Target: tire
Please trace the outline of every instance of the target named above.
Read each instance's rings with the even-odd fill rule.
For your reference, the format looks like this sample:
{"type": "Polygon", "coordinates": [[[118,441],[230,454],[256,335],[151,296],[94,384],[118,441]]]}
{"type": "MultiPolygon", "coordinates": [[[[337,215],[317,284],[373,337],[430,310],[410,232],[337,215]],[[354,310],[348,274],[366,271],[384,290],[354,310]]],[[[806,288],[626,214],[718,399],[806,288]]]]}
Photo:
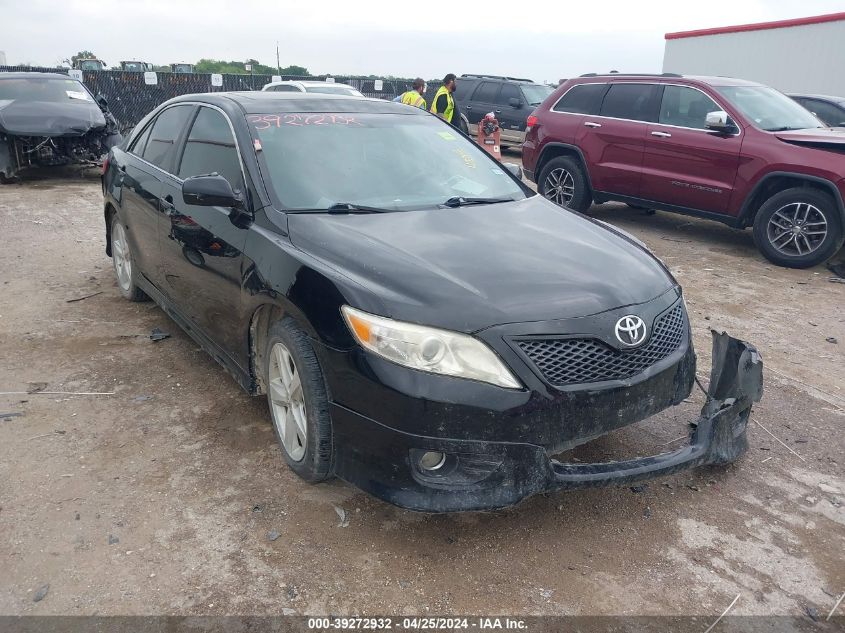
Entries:
{"type": "Polygon", "coordinates": [[[544,165],[537,180],[539,193],[556,204],[563,206],[578,212],[584,212],[592,205],[592,197],[583,168],[577,160],[569,157],[558,157],[551,160],[544,165]]]}
{"type": "Polygon", "coordinates": [[[753,232],[755,243],[763,255],[770,261],[781,266],[795,268],[807,268],[823,263],[840,249],[844,241],[842,221],[839,209],[832,196],[818,189],[799,187],[779,192],[767,200],[759,209],[754,219],[753,232]]]}
{"type": "Polygon", "coordinates": [[[465,135],[469,136],[469,128],[468,121],[463,114],[459,114],[460,118],[458,123],[458,127],[465,135]]]}
{"type": "Polygon", "coordinates": [[[148,301],[149,297],[138,287],[136,281],[139,273],[127,240],[125,228],[119,218],[117,213],[112,213],[109,236],[111,243],[112,262],[118,288],[122,296],[128,300],[134,302],[148,301]]]}
{"type": "Polygon", "coordinates": [[[314,483],[333,477],[333,437],[327,389],[318,360],[308,337],[296,324],[293,319],[286,317],[270,326],[263,356],[263,370],[273,430],[283,455],[289,467],[304,480],[314,483]],[[298,382],[292,376],[299,376],[298,382]]]}

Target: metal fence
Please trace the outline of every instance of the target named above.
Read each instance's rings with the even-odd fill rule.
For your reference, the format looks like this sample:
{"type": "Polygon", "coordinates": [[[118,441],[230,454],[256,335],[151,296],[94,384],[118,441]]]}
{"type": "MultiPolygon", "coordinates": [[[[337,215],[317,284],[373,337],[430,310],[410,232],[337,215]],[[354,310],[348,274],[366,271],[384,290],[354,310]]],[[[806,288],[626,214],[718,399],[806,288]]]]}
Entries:
{"type": "MultiPolygon", "coordinates": [[[[83,71],[83,82],[95,96],[102,95],[108,102],[109,108],[119,123],[122,131],[126,133],[150,111],[170,98],[186,94],[228,91],[242,91],[259,90],[273,79],[272,75],[222,74],[222,86],[212,86],[212,75],[207,73],[182,73],[156,72],[156,84],[150,85],[145,82],[145,73],[117,70],[83,71]]],[[[370,77],[334,76],[335,82],[349,84],[369,97],[390,99],[412,88],[412,80],[388,78],[378,80],[370,77]],[[376,91],[376,81],[381,81],[381,89],[376,91]]],[[[23,66],[0,66],[0,72],[53,72],[67,74],[68,68],[27,67],[23,66]]],[[[282,75],[283,80],[325,81],[327,76],[300,76],[282,75]]],[[[439,85],[439,80],[433,80],[428,83],[426,99],[429,104],[439,85]]]]}

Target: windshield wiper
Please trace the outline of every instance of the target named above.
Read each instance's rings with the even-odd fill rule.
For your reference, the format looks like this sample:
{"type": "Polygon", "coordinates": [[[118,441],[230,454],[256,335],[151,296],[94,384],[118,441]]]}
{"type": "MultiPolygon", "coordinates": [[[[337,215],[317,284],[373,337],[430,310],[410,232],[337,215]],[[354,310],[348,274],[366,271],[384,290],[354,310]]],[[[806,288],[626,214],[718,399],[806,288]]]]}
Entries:
{"type": "Polygon", "coordinates": [[[367,206],[346,202],[337,202],[325,209],[326,212],[334,214],[355,213],[384,213],[389,212],[392,210],[382,208],[367,206]]]}
{"type": "Polygon", "coordinates": [[[492,198],[466,197],[456,196],[449,199],[442,203],[443,206],[454,208],[473,205],[495,204],[497,203],[512,202],[513,198],[492,198]]]}

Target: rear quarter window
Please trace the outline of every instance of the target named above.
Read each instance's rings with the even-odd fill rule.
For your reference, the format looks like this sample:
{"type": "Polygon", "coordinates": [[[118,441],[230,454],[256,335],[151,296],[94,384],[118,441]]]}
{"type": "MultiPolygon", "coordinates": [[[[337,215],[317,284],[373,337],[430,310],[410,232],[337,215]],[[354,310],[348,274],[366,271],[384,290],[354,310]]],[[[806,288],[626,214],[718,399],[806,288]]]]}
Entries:
{"type": "Polygon", "coordinates": [[[601,106],[602,99],[607,91],[608,86],[606,84],[588,83],[573,86],[561,97],[552,109],[557,112],[561,112],[581,114],[598,114],[601,106]]]}

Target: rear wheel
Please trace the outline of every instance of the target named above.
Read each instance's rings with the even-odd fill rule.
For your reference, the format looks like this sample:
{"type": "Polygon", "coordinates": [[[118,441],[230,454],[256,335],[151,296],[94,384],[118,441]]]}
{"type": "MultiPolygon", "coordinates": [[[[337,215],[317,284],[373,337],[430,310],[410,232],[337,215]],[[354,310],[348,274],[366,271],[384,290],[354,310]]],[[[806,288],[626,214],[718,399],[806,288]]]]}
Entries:
{"type": "Polygon", "coordinates": [[[126,234],[125,228],[115,212],[111,217],[110,237],[111,241],[111,256],[119,290],[123,297],[134,302],[148,301],[148,296],[137,286],[136,281],[138,273],[126,234]]]}
{"type": "Polygon", "coordinates": [[[308,337],[291,318],[285,318],[273,324],[269,329],[264,356],[264,374],[269,406],[275,434],[288,466],[306,481],[316,482],[332,477],[333,455],[332,425],[329,411],[327,390],[319,363],[308,337]]]}
{"type": "Polygon", "coordinates": [[[833,198],[825,192],[810,188],[792,188],[774,195],[761,206],[754,220],[753,232],[756,245],[766,258],[778,265],[796,268],[806,268],[822,263],[831,257],[843,245],[843,230],[840,212],[833,198]]]}
{"type": "Polygon", "coordinates": [[[587,184],[586,176],[579,162],[569,157],[558,157],[549,161],[542,169],[538,179],[538,192],[548,199],[557,204],[579,212],[585,212],[592,203],[592,197],[587,184]]]}

